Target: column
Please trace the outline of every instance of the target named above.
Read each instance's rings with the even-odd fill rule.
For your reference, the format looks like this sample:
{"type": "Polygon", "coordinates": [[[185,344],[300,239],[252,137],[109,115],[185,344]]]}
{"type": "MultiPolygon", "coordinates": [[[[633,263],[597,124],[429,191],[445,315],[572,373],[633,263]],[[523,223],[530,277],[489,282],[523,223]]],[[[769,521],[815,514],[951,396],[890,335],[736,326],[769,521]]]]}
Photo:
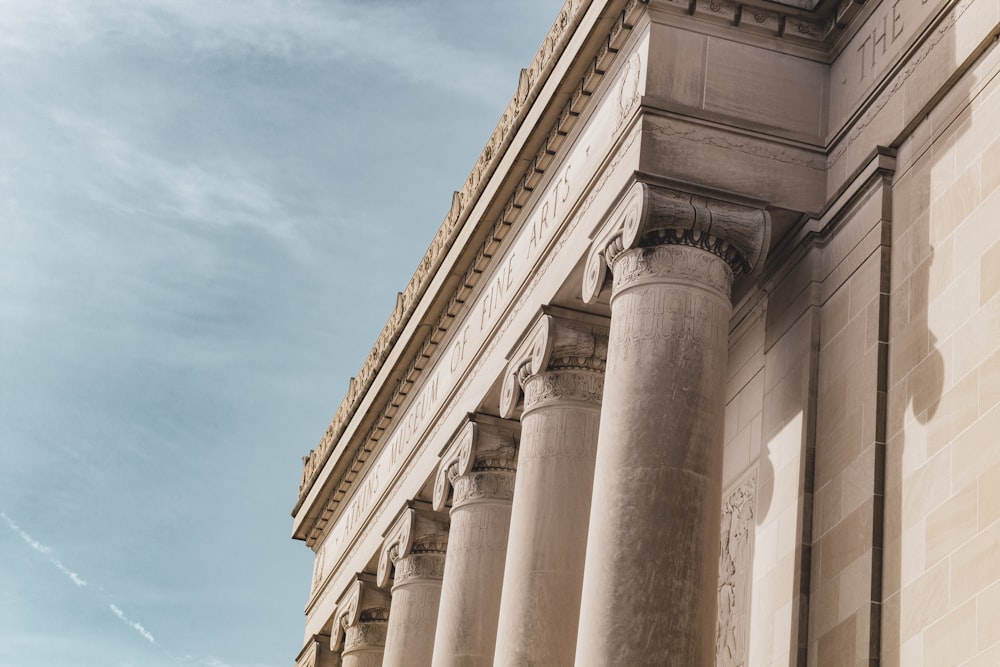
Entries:
{"type": "Polygon", "coordinates": [[[331,636],[315,634],[306,643],[296,660],[296,667],[341,667],[342,663],[340,654],[331,650],[331,636]]]}
{"type": "Polygon", "coordinates": [[[501,416],[514,415],[523,388],[523,412],[521,416],[521,437],[494,666],[517,666],[571,667],[575,651],[602,395],[604,388],[603,374],[607,351],[606,319],[557,309],[546,309],[535,323],[509,365],[502,391],[501,416]]]}
{"type": "Polygon", "coordinates": [[[445,507],[451,488],[454,495],[450,512],[451,522],[434,646],[433,663],[435,667],[461,666],[466,667],[491,666],[494,654],[504,562],[507,545],[518,438],[518,423],[480,415],[472,415],[448,448],[438,468],[434,492],[434,509],[440,511],[445,507]]]}
{"type": "Polygon", "coordinates": [[[428,504],[413,502],[403,513],[390,530],[384,542],[380,555],[377,578],[378,585],[383,588],[391,581],[391,612],[388,624],[383,667],[430,667],[439,605],[447,544],[449,521],[447,515],[432,511],[428,504]]]}
{"type": "Polygon", "coordinates": [[[335,652],[342,648],[342,667],[380,667],[382,663],[388,624],[390,601],[389,594],[379,589],[373,577],[367,574],[359,574],[338,602],[334,616],[334,625],[332,635],[332,647],[335,652]]]}
{"type": "Polygon", "coordinates": [[[600,292],[608,267],[613,275],[608,355],[576,656],[576,665],[675,665],[679,667],[714,667],[721,498],[724,399],[731,286],[734,274],[751,271],[759,262],[769,237],[769,215],[761,209],[636,183],[626,194],[594,246],[585,274],[584,297],[591,300],[600,292]]]}

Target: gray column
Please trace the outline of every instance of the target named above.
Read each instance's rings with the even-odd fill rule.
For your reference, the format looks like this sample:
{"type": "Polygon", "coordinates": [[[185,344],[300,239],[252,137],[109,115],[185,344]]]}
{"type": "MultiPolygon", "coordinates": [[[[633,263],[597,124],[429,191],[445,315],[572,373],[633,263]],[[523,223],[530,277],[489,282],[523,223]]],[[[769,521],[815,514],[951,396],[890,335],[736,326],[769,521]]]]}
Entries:
{"type": "Polygon", "coordinates": [[[449,519],[446,515],[432,511],[426,503],[412,503],[391,528],[383,544],[379,562],[377,584],[383,588],[392,580],[391,612],[388,624],[383,667],[430,667],[433,653],[433,647],[447,544],[449,519]]]}
{"type": "Polygon", "coordinates": [[[521,439],[506,562],[495,661],[495,666],[567,667],[573,665],[583,574],[607,345],[606,319],[549,308],[536,322],[510,364],[502,394],[501,414],[506,417],[514,413],[523,387],[524,407],[521,417],[521,439]]]}
{"type": "Polygon", "coordinates": [[[332,650],[342,649],[342,667],[380,667],[382,663],[389,616],[390,598],[388,593],[379,589],[371,575],[359,574],[337,603],[332,636],[332,650]]]}
{"type": "Polygon", "coordinates": [[[434,508],[439,511],[445,507],[451,487],[454,491],[450,513],[451,523],[432,661],[435,667],[461,666],[472,667],[492,665],[495,646],[504,561],[507,546],[518,437],[518,423],[475,414],[462,429],[447,450],[440,464],[435,483],[434,508]]]}
{"type": "MultiPolygon", "coordinates": [[[[725,377],[732,274],[752,269],[766,246],[769,218],[763,210],[637,184],[629,191],[611,221],[612,234],[600,240],[599,257],[613,272],[611,328],[576,656],[576,665],[675,665],[679,667],[714,667],[720,522],[725,377]]],[[[590,263],[584,295],[592,298],[603,284],[603,269],[590,263]]]]}

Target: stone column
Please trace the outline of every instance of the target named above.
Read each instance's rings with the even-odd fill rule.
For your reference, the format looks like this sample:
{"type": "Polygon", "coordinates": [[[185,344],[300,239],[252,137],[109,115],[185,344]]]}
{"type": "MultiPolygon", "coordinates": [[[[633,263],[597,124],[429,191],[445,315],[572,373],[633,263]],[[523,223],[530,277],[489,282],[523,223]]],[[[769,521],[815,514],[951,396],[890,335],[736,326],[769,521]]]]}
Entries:
{"type": "Polygon", "coordinates": [[[734,273],[749,272],[760,260],[769,236],[769,215],[759,209],[636,183],[626,194],[593,248],[585,276],[584,299],[594,299],[603,285],[607,266],[613,274],[611,327],[576,656],[576,665],[675,665],[679,667],[714,667],[721,499],[724,400],[731,285],[734,273]]]}
{"type": "Polygon", "coordinates": [[[312,636],[303,648],[296,660],[296,667],[341,667],[342,663],[340,654],[331,650],[331,637],[327,635],[317,635],[312,636]]]}
{"type": "Polygon", "coordinates": [[[514,414],[523,387],[524,407],[521,419],[521,438],[494,666],[521,666],[568,667],[573,665],[584,567],[607,344],[606,319],[549,308],[541,315],[512,359],[502,391],[501,416],[514,414]]]}
{"type": "Polygon", "coordinates": [[[332,649],[336,651],[342,649],[342,667],[380,667],[382,663],[388,624],[390,601],[389,594],[377,587],[373,577],[367,574],[359,574],[337,603],[332,634],[332,649]]]}
{"type": "Polygon", "coordinates": [[[438,468],[434,492],[434,509],[440,511],[445,507],[451,487],[455,490],[450,512],[451,523],[434,646],[433,663],[435,667],[461,666],[466,667],[491,666],[494,654],[504,563],[507,544],[517,451],[518,423],[480,415],[473,415],[448,448],[438,468]]]}
{"type": "Polygon", "coordinates": [[[448,516],[435,512],[425,503],[412,503],[391,528],[384,542],[380,555],[377,578],[378,585],[383,588],[392,580],[392,600],[382,667],[430,667],[433,653],[433,645],[440,598],[448,536],[448,516]]]}

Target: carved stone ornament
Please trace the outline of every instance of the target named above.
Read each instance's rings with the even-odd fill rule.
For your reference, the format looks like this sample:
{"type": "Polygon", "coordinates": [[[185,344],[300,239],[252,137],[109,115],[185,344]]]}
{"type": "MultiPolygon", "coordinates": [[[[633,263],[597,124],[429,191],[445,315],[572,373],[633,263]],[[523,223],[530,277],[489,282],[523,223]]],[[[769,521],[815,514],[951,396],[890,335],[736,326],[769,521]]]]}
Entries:
{"type": "Polygon", "coordinates": [[[433,568],[428,559],[418,559],[419,554],[435,554],[442,562],[447,546],[449,519],[447,515],[425,509],[410,507],[397,520],[385,538],[380,554],[376,582],[378,586],[383,588],[395,577],[396,583],[418,576],[423,572],[432,575],[433,568]]]}
{"type": "Polygon", "coordinates": [[[357,639],[358,633],[351,630],[363,622],[377,622],[386,625],[388,618],[388,610],[390,606],[390,595],[377,587],[371,575],[359,574],[338,602],[333,617],[333,629],[331,633],[331,647],[335,652],[343,646],[346,651],[354,647],[356,643],[349,647],[345,643],[345,637],[357,639]]]}
{"type": "MultiPolygon", "coordinates": [[[[516,411],[527,379],[545,371],[566,370],[580,370],[603,371],[606,365],[608,340],[608,326],[594,322],[592,318],[569,318],[544,310],[513,355],[505,373],[500,402],[500,413],[503,418],[511,417],[516,411]]],[[[563,398],[571,398],[578,381],[568,377],[562,380],[551,379],[549,383],[563,398]]],[[[584,382],[581,386],[580,400],[589,400],[595,391],[591,383],[584,382]]],[[[534,392],[532,397],[539,401],[545,396],[544,392],[534,392]]]]}
{"type": "Polygon", "coordinates": [[[762,262],[770,238],[770,214],[765,210],[636,181],[624,195],[593,242],[587,259],[582,292],[583,300],[588,303],[595,301],[606,284],[612,260],[623,251],[633,248],[675,244],[699,247],[723,258],[732,268],[734,275],[752,273],[762,262]]]}
{"type": "Polygon", "coordinates": [[[306,643],[296,660],[295,667],[341,667],[342,663],[341,655],[331,650],[331,637],[324,634],[314,634],[306,643]]]}
{"type": "Polygon", "coordinates": [[[750,618],[750,588],[754,533],[754,507],[756,492],[756,477],[752,476],[742,481],[724,500],[721,529],[721,541],[718,590],[718,617],[716,639],[716,667],[742,667],[746,664],[748,629],[750,618]]]}
{"type": "Polygon", "coordinates": [[[472,473],[513,473],[516,463],[519,428],[516,422],[476,415],[458,432],[439,464],[435,479],[433,505],[435,511],[441,512],[447,505],[451,488],[455,487],[457,497],[459,490],[458,480],[472,477],[472,473]]]}

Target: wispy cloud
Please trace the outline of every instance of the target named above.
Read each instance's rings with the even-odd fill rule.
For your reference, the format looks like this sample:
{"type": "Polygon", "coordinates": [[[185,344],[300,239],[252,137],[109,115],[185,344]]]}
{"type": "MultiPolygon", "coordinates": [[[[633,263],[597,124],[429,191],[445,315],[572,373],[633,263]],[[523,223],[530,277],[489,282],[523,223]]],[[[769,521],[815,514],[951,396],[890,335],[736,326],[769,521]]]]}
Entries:
{"type": "Polygon", "coordinates": [[[69,111],[52,111],[49,116],[58,126],[90,145],[92,159],[100,164],[99,176],[90,189],[91,196],[116,209],[136,213],[141,206],[148,211],[203,224],[231,226],[236,225],[252,226],[287,239],[293,225],[283,206],[269,189],[252,178],[231,160],[221,159],[213,167],[192,163],[177,163],[143,150],[112,131],[109,127],[69,111]],[[121,201],[122,194],[130,194],[129,200],[121,201]]]}
{"type": "MultiPolygon", "coordinates": [[[[24,530],[4,512],[0,512],[0,515],[12,530],[31,548],[40,554],[68,577],[77,587],[87,587],[87,582],[75,572],[66,567],[55,555],[52,548],[43,544],[34,538],[24,530]]],[[[109,608],[112,613],[150,642],[155,643],[153,635],[141,624],[128,618],[119,606],[113,603],[109,603],[109,608]]]]}
{"type": "MultiPolygon", "coordinates": [[[[4,512],[0,512],[0,516],[7,524],[10,529],[16,534],[33,550],[45,558],[67,576],[78,587],[87,587],[88,583],[57,559],[53,549],[35,539],[4,512]]],[[[107,599],[108,595],[100,585],[92,593],[104,599],[108,609],[112,614],[150,643],[158,645],[152,633],[141,623],[129,617],[121,607],[107,599]]],[[[172,661],[185,667],[250,667],[243,665],[238,666],[220,659],[214,656],[198,657],[187,655],[179,657],[175,656],[170,657],[172,661]]]]}
{"type": "Polygon", "coordinates": [[[109,607],[113,614],[151,643],[155,643],[155,640],[152,634],[148,631],[138,622],[129,619],[117,605],[110,603],[109,607]]]}
{"type": "Polygon", "coordinates": [[[373,62],[415,82],[433,85],[464,96],[494,100],[497,83],[511,87],[510,67],[490,55],[449,44],[430,23],[420,3],[356,3],[344,1],[221,0],[207,4],[201,0],[148,0],[140,4],[127,0],[80,2],[76,0],[0,0],[0,15],[4,15],[5,27],[0,34],[0,51],[29,55],[83,47],[107,48],[117,40],[130,39],[153,44],[165,44],[189,57],[208,56],[220,53],[237,55],[250,53],[288,60],[373,62]]]}
{"type": "Polygon", "coordinates": [[[0,513],[0,515],[8,525],[12,531],[19,535],[24,542],[41,555],[72,581],[72,583],[79,587],[83,587],[87,586],[87,582],[75,572],[66,567],[55,555],[51,547],[45,545],[36,540],[8,516],[4,513],[0,513]]]}

